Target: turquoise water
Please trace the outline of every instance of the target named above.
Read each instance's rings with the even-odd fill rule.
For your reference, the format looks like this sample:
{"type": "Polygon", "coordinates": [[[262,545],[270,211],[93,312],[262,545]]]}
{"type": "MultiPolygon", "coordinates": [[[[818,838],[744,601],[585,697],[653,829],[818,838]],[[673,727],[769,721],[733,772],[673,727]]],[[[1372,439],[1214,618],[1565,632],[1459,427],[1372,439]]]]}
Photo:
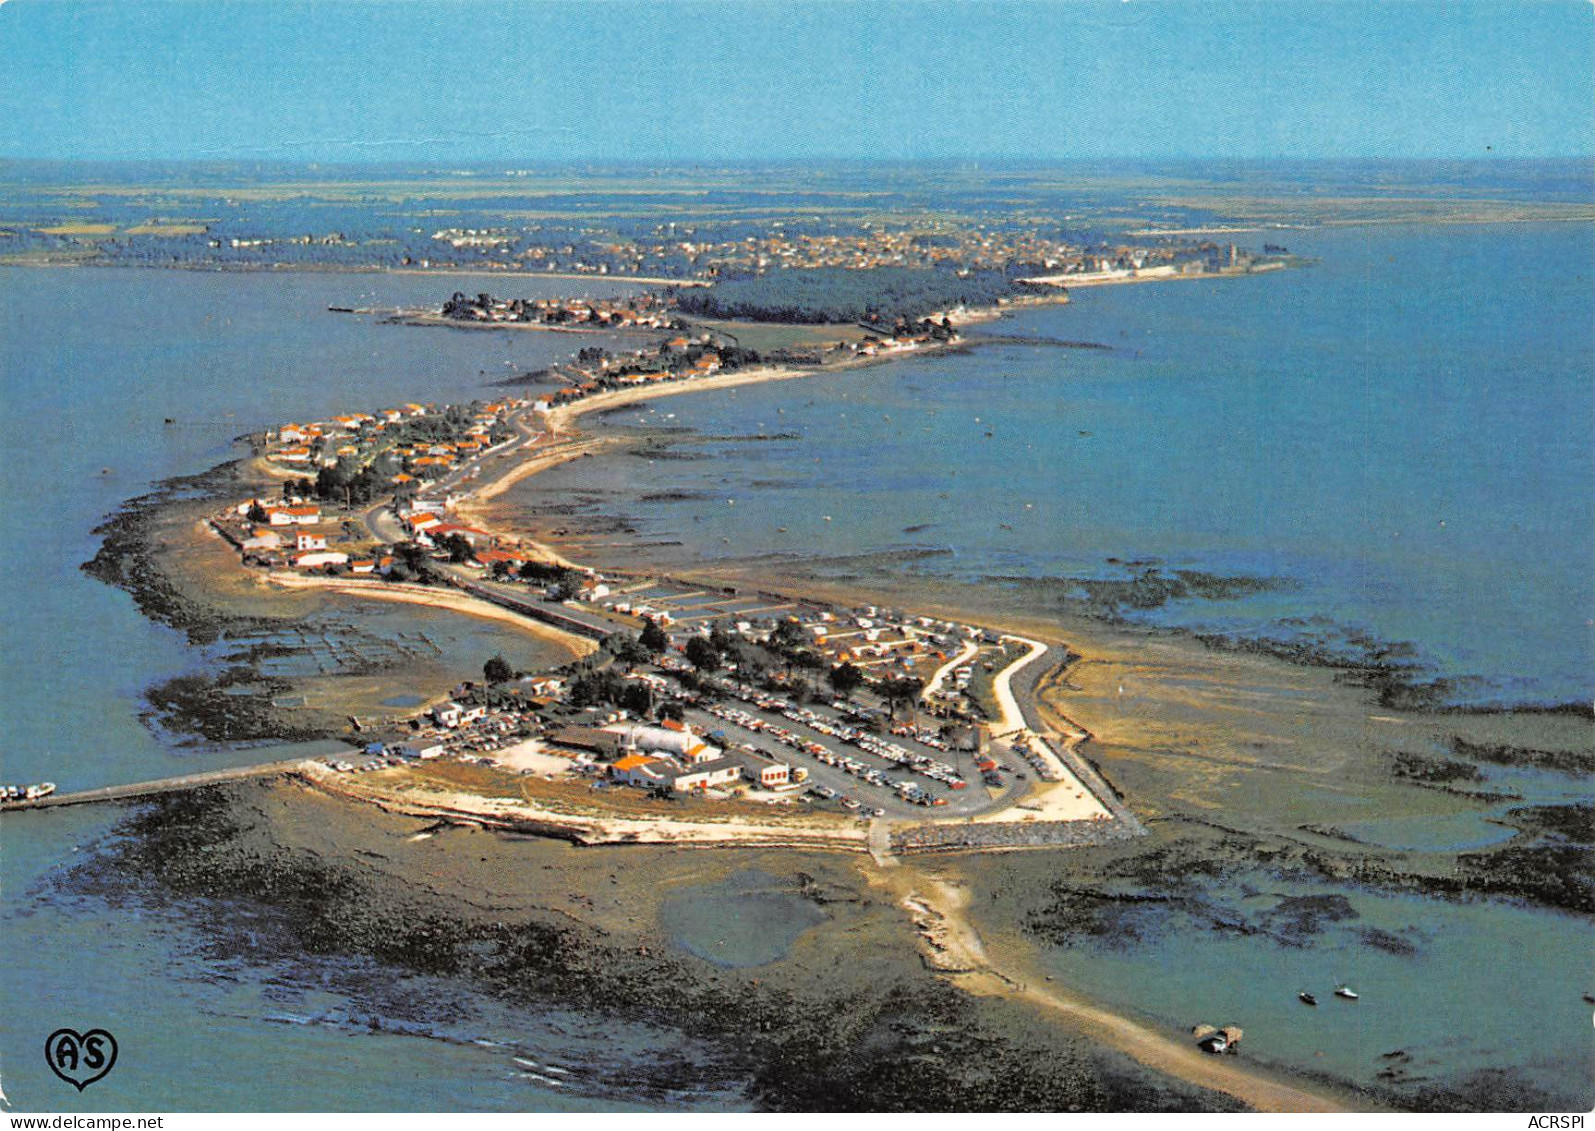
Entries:
{"type": "Polygon", "coordinates": [[[843,558],[876,553],[870,567],[994,584],[993,578],[1055,579],[1038,601],[1081,595],[1066,579],[1126,576],[1109,559],[1158,561],[1164,568],[1273,579],[1276,586],[1229,600],[1183,599],[1132,618],[1288,640],[1319,631],[1336,644],[1350,629],[1416,645],[1428,677],[1448,677],[1443,698],[1467,702],[1586,701],[1595,690],[1590,562],[1595,559],[1595,449],[1589,439],[1595,419],[1595,226],[1565,225],[1361,229],[1292,234],[1291,249],[1319,259],[1312,267],[1234,279],[1078,290],[1071,305],[1024,312],[988,330],[1110,344],[1111,352],[1005,345],[816,379],[664,400],[620,420],[695,429],[701,436],[794,436],[697,447],[712,460],[655,460],[643,485],[634,459],[571,470],[545,486],[594,489],[596,506],[634,518],[647,541],[681,540],[686,558],[776,554],[843,558]]]}
{"type": "MultiPolygon", "coordinates": [[[[137,719],[137,698],[145,687],[191,668],[199,659],[178,634],[147,622],[124,594],[82,574],[77,568],[99,548],[92,529],[121,503],[166,477],[196,473],[240,453],[233,438],[281,421],[411,400],[462,400],[497,395],[483,381],[543,366],[571,349],[564,335],[378,327],[371,319],[326,312],[327,305],[407,305],[433,301],[456,288],[502,287],[506,281],[381,275],[241,274],[106,269],[0,270],[0,375],[8,410],[0,416],[0,442],[26,457],[6,460],[0,475],[0,507],[23,536],[0,539],[0,569],[10,601],[0,628],[0,677],[16,697],[6,711],[0,779],[51,778],[66,787],[150,778],[194,768],[191,752],[176,752],[155,739],[137,719]]],[[[515,285],[528,294],[558,294],[560,283],[524,279],[515,285]]],[[[217,750],[214,764],[241,760],[217,750]]]]}
{"type": "Polygon", "coordinates": [[[713,1064],[713,1051],[683,1045],[681,1035],[594,1015],[508,1009],[457,984],[405,976],[357,962],[286,956],[269,920],[248,907],[107,903],[55,885],[107,832],[113,817],[106,810],[64,809],[0,822],[0,943],[6,959],[0,1051],[5,1096],[13,1109],[25,1111],[228,1111],[232,1110],[449,1111],[721,1109],[745,1105],[735,1088],[681,1091],[683,1076],[659,1070],[679,1054],[713,1064]],[[112,1072],[80,1095],[50,1075],[40,1052],[46,1035],[58,1026],[105,1028],[117,1038],[120,1052],[112,1072]]]}

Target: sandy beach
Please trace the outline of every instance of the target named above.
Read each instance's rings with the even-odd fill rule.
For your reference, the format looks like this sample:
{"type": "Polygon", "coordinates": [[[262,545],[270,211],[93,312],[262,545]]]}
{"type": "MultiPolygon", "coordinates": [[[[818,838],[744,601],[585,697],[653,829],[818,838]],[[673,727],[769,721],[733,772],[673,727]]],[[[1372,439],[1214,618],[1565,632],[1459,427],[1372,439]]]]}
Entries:
{"type": "Polygon", "coordinates": [[[1159,1071],[1234,1096],[1258,1112],[1291,1113],[1338,1112],[1377,1110],[1365,1096],[1294,1080],[1268,1070],[1205,1054],[1188,1040],[1179,1039],[1091,1003],[1043,981],[1017,964],[1009,969],[993,959],[968,914],[970,891],[958,882],[922,873],[880,873],[881,881],[897,894],[902,905],[915,915],[923,944],[932,945],[940,963],[951,970],[958,985],[969,992],[1023,1002],[1064,1018],[1067,1024],[1159,1071]]]}
{"type": "Polygon", "coordinates": [[[588,638],[564,631],[554,626],[517,615],[495,604],[446,589],[416,584],[278,572],[265,575],[264,584],[287,589],[318,590],[377,600],[399,602],[446,610],[515,627],[532,635],[561,645],[578,658],[596,650],[597,644],[588,638]]]}

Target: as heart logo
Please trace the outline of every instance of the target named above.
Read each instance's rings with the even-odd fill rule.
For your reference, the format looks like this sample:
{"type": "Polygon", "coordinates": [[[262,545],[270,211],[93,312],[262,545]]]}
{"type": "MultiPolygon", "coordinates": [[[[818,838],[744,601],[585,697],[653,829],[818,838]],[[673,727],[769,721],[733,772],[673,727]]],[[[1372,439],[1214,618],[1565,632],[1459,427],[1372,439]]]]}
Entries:
{"type": "Polygon", "coordinates": [[[90,1084],[106,1076],[115,1064],[117,1056],[117,1042],[110,1033],[102,1029],[93,1029],[81,1034],[72,1029],[64,1028],[55,1031],[47,1039],[45,1045],[46,1060],[53,1072],[63,1080],[74,1085],[80,1092],[90,1084]]]}

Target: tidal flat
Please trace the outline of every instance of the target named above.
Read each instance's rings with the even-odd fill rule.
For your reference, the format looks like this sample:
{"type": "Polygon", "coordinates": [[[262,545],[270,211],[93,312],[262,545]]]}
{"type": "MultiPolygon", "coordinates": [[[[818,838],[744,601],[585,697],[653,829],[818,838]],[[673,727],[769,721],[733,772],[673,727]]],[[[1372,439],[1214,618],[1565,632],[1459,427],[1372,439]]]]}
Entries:
{"type": "MultiPolygon", "coordinates": [[[[1588,903],[1588,813],[1574,769],[1590,756],[1591,723],[1566,712],[1390,712],[1333,669],[1208,648],[1184,634],[1044,616],[997,592],[944,582],[915,588],[915,607],[1062,640],[1081,658],[1041,682],[1043,704],[1094,734],[1084,753],[1141,815],[1152,836],[1119,848],[956,856],[910,863],[913,870],[967,892],[970,921],[1000,968],[1049,993],[1102,1003],[1172,1042],[1192,1023],[1238,1023],[1248,1030],[1247,1064],[1346,1090],[1352,1106],[1470,1108],[1486,1090],[1529,1107],[1581,1102],[1560,1089],[1565,1067],[1589,1056],[1544,1028],[1520,1047],[1434,1051],[1435,1031],[1468,1027],[1455,1011],[1477,1007],[1496,1031],[1529,1007],[1557,1015],[1589,943],[1588,903]],[[1358,1004],[1383,1019],[1368,1032],[1304,1029],[1291,981],[1323,980],[1322,969],[1392,996],[1424,978],[1447,1006],[1433,1028],[1403,1029],[1388,1002],[1358,1004]],[[1516,998],[1484,998],[1466,988],[1511,931],[1532,931],[1542,944],[1516,998]],[[1412,770],[1424,757],[1467,769],[1438,782],[1412,770]],[[1471,821],[1502,835],[1481,849],[1456,830],[1471,821]],[[1263,993],[1246,971],[1260,963],[1279,979],[1263,993]],[[1441,838],[1418,851],[1405,843],[1415,828],[1441,838]]],[[[1085,1021],[1054,1016],[1007,985],[979,993],[925,967],[912,918],[863,858],[796,851],[586,848],[401,817],[287,784],[235,788],[162,803],[124,827],[115,867],[144,876],[151,896],[251,901],[288,924],[285,948],[470,984],[487,1000],[519,1009],[612,1010],[649,1033],[681,1031],[704,1048],[695,1082],[670,1101],[797,1109],[843,1103],[859,1108],[1198,1110],[1238,1103],[1138,1063],[1085,1021]],[[751,897],[775,924],[755,940],[736,935],[751,897]],[[983,1050],[978,1074],[963,1066],[970,1040],[983,1050]],[[1070,1066],[1036,1078],[1036,1063],[1070,1066]]],[[[304,597],[256,591],[179,508],[155,558],[228,615],[263,615],[304,597]]],[[[761,562],[757,574],[721,566],[704,580],[759,582],[849,603],[908,601],[908,592],[773,573],[761,562]]],[[[641,1083],[643,1102],[669,1102],[668,1092],[641,1083]]],[[[392,679],[376,676],[371,695],[392,694],[392,679]]]]}
{"type": "Polygon", "coordinates": [[[237,555],[206,523],[217,508],[242,496],[275,494],[281,486],[246,458],[225,463],[204,474],[170,481],[127,503],[100,527],[101,547],[83,570],[127,592],[147,618],[183,633],[202,655],[196,668],[144,690],[146,721],[180,741],[235,743],[308,740],[342,734],[353,716],[373,718],[404,714],[444,696],[492,655],[502,655],[522,671],[555,667],[573,657],[571,649],[533,623],[512,627],[435,608],[400,605],[314,589],[289,590],[266,585],[258,574],[240,568],[237,555]]]}
{"type": "MultiPolygon", "coordinates": [[[[261,910],[286,950],[310,962],[375,961],[395,978],[423,977],[457,983],[525,1013],[570,1011],[680,1035],[688,1055],[668,1061],[669,1079],[616,1080],[599,1062],[583,1066],[592,1088],[614,1088],[611,1099],[719,1096],[731,1105],[773,1110],[1233,1110],[1235,1101],[1163,1076],[1065,1030],[1022,1002],[967,995],[925,968],[907,914],[853,857],[781,851],[734,852],[636,847],[577,849],[552,841],[431,824],[337,801],[293,783],[198,792],[164,800],[129,817],[110,846],[61,881],[77,896],[216,902],[261,910]],[[787,945],[734,964],[695,954],[717,928],[723,902],[747,897],[750,872],[762,892],[814,924],[787,934],[787,945]]],[[[220,914],[207,920],[219,958],[249,953],[243,935],[220,914]]]]}

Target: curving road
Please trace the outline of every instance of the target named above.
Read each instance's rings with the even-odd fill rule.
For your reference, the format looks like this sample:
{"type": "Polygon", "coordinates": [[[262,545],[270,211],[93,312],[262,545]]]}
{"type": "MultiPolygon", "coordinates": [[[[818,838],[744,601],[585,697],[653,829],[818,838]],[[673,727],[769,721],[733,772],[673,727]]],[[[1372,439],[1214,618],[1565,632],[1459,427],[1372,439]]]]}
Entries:
{"type": "Polygon", "coordinates": [[[1040,658],[1048,650],[1048,645],[1042,642],[1016,636],[1004,636],[1003,641],[1012,641],[1027,645],[1030,651],[1006,667],[993,678],[992,689],[1001,717],[992,724],[993,735],[1005,736],[1015,732],[1027,732],[1028,728],[1018,702],[1011,689],[1011,681],[1018,672],[1040,658]]]}
{"type": "Polygon", "coordinates": [[[937,692],[942,684],[956,668],[971,661],[978,652],[979,646],[975,641],[966,641],[961,651],[937,670],[923,688],[921,697],[927,699],[937,692]]]}

